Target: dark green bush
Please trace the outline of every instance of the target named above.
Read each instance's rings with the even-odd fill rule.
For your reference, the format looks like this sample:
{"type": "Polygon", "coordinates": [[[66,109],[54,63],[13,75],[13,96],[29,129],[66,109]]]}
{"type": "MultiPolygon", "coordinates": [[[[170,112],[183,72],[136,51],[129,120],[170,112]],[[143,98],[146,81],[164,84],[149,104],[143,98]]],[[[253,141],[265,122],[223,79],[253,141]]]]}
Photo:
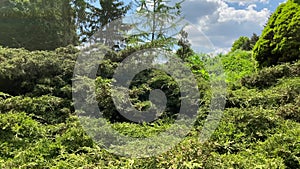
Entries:
{"type": "Polygon", "coordinates": [[[44,124],[59,123],[65,122],[66,118],[71,114],[72,109],[69,101],[64,99],[52,96],[48,96],[44,95],[46,96],[36,97],[24,97],[20,96],[8,98],[3,100],[4,99],[0,99],[0,111],[1,113],[5,113],[11,111],[26,112],[26,114],[30,116],[34,119],[44,124]]]}
{"type": "Polygon", "coordinates": [[[215,151],[220,154],[234,154],[247,149],[251,149],[251,147],[255,145],[256,142],[260,141],[264,141],[275,132],[280,122],[275,119],[276,115],[274,110],[267,110],[257,107],[251,107],[253,108],[242,109],[232,108],[228,109],[224,112],[223,117],[221,121],[217,130],[213,134],[211,140],[214,143],[215,151]]]}
{"type": "Polygon", "coordinates": [[[300,76],[300,61],[297,62],[293,64],[287,63],[279,65],[272,67],[265,68],[261,70],[257,73],[253,75],[244,77],[241,81],[242,85],[247,87],[250,88],[257,88],[261,89],[269,87],[276,84],[280,78],[287,77],[296,77],[300,76]]]}
{"type": "Polygon", "coordinates": [[[30,93],[30,95],[36,96],[44,94],[52,94],[57,96],[66,97],[70,97],[70,92],[68,88],[71,84],[71,79],[73,75],[73,71],[76,57],[75,53],[78,51],[75,48],[70,46],[71,47],[58,49],[52,52],[40,51],[29,52],[29,51],[22,49],[18,49],[0,48],[0,91],[13,95],[27,94],[30,93]]]}
{"type": "Polygon", "coordinates": [[[279,107],[289,103],[294,103],[294,99],[296,99],[300,93],[300,80],[297,76],[297,78],[289,79],[284,78],[279,80],[276,86],[266,89],[262,90],[252,89],[243,88],[228,92],[228,97],[226,105],[226,107],[237,107],[242,108],[246,107],[259,106],[267,108],[277,107],[278,109],[279,107]]]}
{"type": "Polygon", "coordinates": [[[299,123],[300,123],[300,96],[298,93],[298,98],[297,96],[294,100],[294,102],[290,103],[280,107],[277,111],[277,114],[285,119],[288,119],[293,120],[299,123]]]}
{"type": "Polygon", "coordinates": [[[268,157],[275,158],[281,158],[286,168],[290,169],[299,168],[300,166],[300,138],[298,137],[300,133],[300,127],[299,123],[293,123],[283,122],[280,129],[278,129],[277,133],[273,135],[267,140],[258,144],[257,145],[256,151],[260,151],[265,153],[268,157]]]}
{"type": "Polygon", "coordinates": [[[73,17],[70,0],[57,0],[49,1],[45,0],[37,1],[3,0],[1,1],[0,18],[0,45],[2,46],[14,48],[19,48],[23,47],[29,50],[53,50],[59,47],[66,46],[70,44],[78,44],[78,38],[76,32],[76,27],[72,17],[73,17]]]}

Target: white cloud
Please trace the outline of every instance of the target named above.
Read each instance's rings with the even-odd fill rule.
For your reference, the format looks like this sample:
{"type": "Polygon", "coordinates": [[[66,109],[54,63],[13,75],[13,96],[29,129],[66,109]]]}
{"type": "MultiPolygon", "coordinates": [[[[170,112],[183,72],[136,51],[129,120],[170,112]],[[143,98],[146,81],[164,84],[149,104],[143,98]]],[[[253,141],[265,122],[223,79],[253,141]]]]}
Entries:
{"type": "MultiPolygon", "coordinates": [[[[204,33],[213,44],[215,48],[221,51],[228,51],[228,48],[230,48],[234,40],[241,36],[250,36],[254,33],[260,34],[267,19],[271,12],[268,9],[264,8],[260,10],[256,10],[256,5],[252,3],[248,5],[241,9],[236,9],[228,5],[225,1],[238,2],[237,0],[186,0],[183,5],[183,13],[186,19],[190,21],[194,25],[204,33]]],[[[201,46],[205,42],[196,36],[191,36],[189,35],[192,45],[201,46]]],[[[266,0],[247,0],[247,2],[251,1],[252,2],[269,2],[266,0]]]]}
{"type": "Polygon", "coordinates": [[[281,5],[282,3],[286,3],[288,1],[286,0],[282,1],[284,2],[280,2],[277,4],[281,5]]]}
{"type": "Polygon", "coordinates": [[[255,4],[250,4],[246,9],[240,10],[236,10],[235,8],[231,7],[219,8],[219,16],[218,21],[220,22],[235,21],[239,23],[246,22],[251,22],[259,24],[261,26],[263,26],[265,23],[267,19],[270,14],[270,12],[269,10],[265,8],[260,11],[257,11],[255,10],[256,6],[255,4]]]}
{"type": "Polygon", "coordinates": [[[226,2],[233,3],[237,3],[242,6],[244,6],[248,4],[249,4],[258,3],[256,2],[261,3],[268,4],[269,2],[269,0],[223,0],[226,2]]]}

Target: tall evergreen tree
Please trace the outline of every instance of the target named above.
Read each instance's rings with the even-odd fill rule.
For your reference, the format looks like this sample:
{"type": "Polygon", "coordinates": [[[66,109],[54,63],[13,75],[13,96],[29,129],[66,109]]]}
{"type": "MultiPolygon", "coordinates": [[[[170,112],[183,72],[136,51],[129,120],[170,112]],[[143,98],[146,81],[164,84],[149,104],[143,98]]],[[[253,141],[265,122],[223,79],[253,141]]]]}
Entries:
{"type": "Polygon", "coordinates": [[[108,25],[108,23],[125,15],[130,6],[123,3],[117,0],[100,0],[100,8],[93,5],[97,0],[50,0],[52,1],[44,0],[1,0],[0,17],[0,45],[15,48],[23,47],[29,50],[51,50],[71,44],[76,45],[81,41],[85,41],[91,37],[96,32],[103,28],[104,25],[108,25]]]}
{"type": "Polygon", "coordinates": [[[182,30],[180,33],[180,39],[178,41],[178,46],[179,46],[181,47],[177,50],[176,54],[182,59],[185,59],[194,54],[194,52],[191,47],[191,45],[188,39],[188,33],[186,31],[182,30]]]}
{"type": "Polygon", "coordinates": [[[81,41],[85,42],[86,41],[97,32],[102,31],[105,29],[108,29],[109,25],[112,21],[118,20],[124,16],[130,8],[130,4],[125,6],[124,2],[117,0],[99,0],[100,6],[99,8],[91,3],[95,1],[91,0],[87,2],[84,0],[73,0],[74,7],[76,8],[76,16],[78,27],[79,25],[80,35],[81,41]]]}
{"type": "Polygon", "coordinates": [[[184,1],[177,2],[173,5],[170,5],[170,2],[166,0],[135,0],[135,4],[137,8],[137,14],[141,15],[143,18],[142,22],[137,24],[135,28],[138,33],[134,36],[136,41],[145,42],[152,42],[155,40],[168,39],[172,38],[176,35],[179,34],[183,27],[181,27],[180,21],[182,21],[182,17],[180,17],[181,13],[181,5],[184,1]]]}
{"type": "Polygon", "coordinates": [[[4,0],[0,9],[0,45],[15,48],[23,47],[29,50],[52,50],[59,47],[71,44],[77,44],[78,40],[76,32],[76,27],[73,18],[73,12],[68,0],[42,0],[38,1],[34,0],[27,1],[23,0],[4,0]]]}
{"type": "Polygon", "coordinates": [[[250,39],[250,46],[251,50],[252,50],[256,43],[259,39],[259,36],[255,33],[254,32],[250,39]]]}

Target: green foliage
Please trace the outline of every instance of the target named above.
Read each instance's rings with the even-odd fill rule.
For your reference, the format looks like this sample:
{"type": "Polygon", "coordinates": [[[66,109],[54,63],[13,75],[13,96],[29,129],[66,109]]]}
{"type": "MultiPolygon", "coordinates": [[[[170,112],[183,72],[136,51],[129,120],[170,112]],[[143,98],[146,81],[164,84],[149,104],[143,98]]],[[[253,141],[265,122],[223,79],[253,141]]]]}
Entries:
{"type": "Polygon", "coordinates": [[[246,50],[247,51],[251,50],[250,45],[250,39],[248,37],[242,36],[240,38],[235,41],[234,42],[232,46],[231,51],[234,51],[238,49],[242,50],[246,50]]]}
{"type": "MultiPolygon", "coordinates": [[[[74,9],[78,27],[79,31],[80,41],[84,42],[88,41],[97,31],[103,31],[104,29],[112,31],[116,31],[115,30],[108,24],[123,17],[124,17],[128,10],[130,9],[131,5],[125,5],[123,1],[115,0],[102,0],[98,1],[92,0],[87,1],[83,0],[72,0],[72,4],[74,5],[74,9]],[[99,7],[92,3],[100,3],[99,7]]],[[[106,45],[114,45],[113,42],[107,42],[107,37],[103,37],[99,40],[103,43],[104,41],[106,45]]],[[[110,35],[115,34],[115,37],[119,32],[110,32],[110,35]]]]}
{"type": "Polygon", "coordinates": [[[259,39],[259,38],[254,32],[252,36],[250,39],[247,37],[243,36],[239,37],[240,38],[235,41],[234,42],[231,49],[231,52],[234,52],[236,50],[244,50],[248,51],[252,50],[254,46],[259,39]]]}
{"type": "Polygon", "coordinates": [[[250,88],[255,88],[253,87],[260,88],[264,88],[269,87],[277,83],[280,78],[287,77],[298,77],[300,74],[300,61],[297,62],[293,64],[291,64],[287,63],[279,65],[278,66],[265,68],[258,72],[250,76],[245,76],[241,81],[243,85],[250,88]]]}
{"type": "Polygon", "coordinates": [[[299,157],[300,149],[299,137],[297,137],[297,135],[299,136],[300,132],[299,123],[289,123],[285,122],[287,123],[282,123],[282,127],[279,131],[279,132],[273,135],[266,141],[259,144],[258,143],[257,150],[259,150],[264,152],[270,157],[274,157],[281,158],[286,168],[299,168],[300,166],[300,161],[299,157]]]}
{"type": "Polygon", "coordinates": [[[117,0],[110,0],[100,1],[100,8],[93,5],[96,1],[94,0],[54,0],[50,1],[44,0],[39,1],[17,0],[5,0],[1,2],[0,17],[0,45],[7,47],[18,48],[22,47],[29,50],[53,50],[60,47],[64,47],[71,44],[76,45],[80,42],[78,41],[84,42],[88,40],[94,33],[102,29],[106,25],[112,21],[125,15],[129,9],[131,5],[126,5],[122,2],[117,0]]]}
{"type": "Polygon", "coordinates": [[[221,58],[222,65],[226,74],[226,82],[230,84],[234,84],[235,83],[243,77],[247,75],[249,75],[256,71],[256,62],[252,57],[252,56],[251,52],[239,50],[235,50],[234,52],[231,52],[226,55],[222,55],[220,56],[221,58]]]}
{"type": "MultiPolygon", "coordinates": [[[[88,136],[84,132],[80,126],[78,119],[71,116],[63,123],[53,125],[43,124],[30,117],[25,113],[10,112],[4,114],[0,114],[0,133],[6,137],[1,137],[0,146],[2,150],[0,154],[1,168],[40,168],[44,167],[55,168],[78,168],[82,167],[89,168],[181,168],[253,168],[257,167],[266,168],[299,168],[299,152],[300,150],[299,139],[300,124],[295,121],[288,120],[291,116],[284,117],[276,111],[277,107],[294,105],[296,107],[299,102],[299,93],[291,94],[287,102],[278,103],[264,97],[270,95],[269,99],[275,96],[280,100],[286,97],[276,95],[289,91],[295,91],[298,86],[299,78],[290,77],[289,79],[283,79],[274,87],[268,88],[263,91],[244,88],[239,91],[234,90],[235,95],[230,97],[239,98],[240,103],[225,110],[221,121],[217,129],[211,138],[207,142],[201,143],[199,140],[199,131],[203,126],[196,126],[184,140],[169,151],[157,156],[139,159],[135,158],[119,157],[115,156],[96,146],[88,136]],[[240,108],[243,103],[248,100],[254,100],[247,108],[240,108]],[[260,98],[259,104],[255,102],[255,97],[260,98]],[[271,95],[272,92],[277,94],[271,95]],[[264,96],[260,96],[262,92],[264,96]]],[[[171,125],[172,121],[160,121],[150,124],[113,123],[113,127],[118,131],[125,135],[136,137],[149,137],[166,129],[171,125]]],[[[135,142],[131,145],[134,150],[139,143],[135,142]]],[[[40,107],[45,103],[40,103],[40,107]]]]}
{"type": "Polygon", "coordinates": [[[11,111],[24,112],[25,112],[35,120],[45,124],[59,123],[64,122],[71,112],[70,107],[71,107],[70,102],[66,99],[64,99],[52,96],[48,96],[44,95],[46,96],[36,97],[26,97],[18,96],[5,99],[4,100],[0,99],[0,112],[3,113],[11,111]]]}
{"type": "Polygon", "coordinates": [[[50,52],[42,51],[38,51],[30,52],[26,50],[22,49],[18,49],[0,48],[0,87],[1,91],[12,95],[27,94],[33,95],[52,94],[57,96],[66,97],[71,97],[70,93],[71,83],[71,77],[72,79],[76,55],[74,55],[78,50],[71,46],[67,48],[60,48],[55,51],[50,52]]]}
{"type": "Polygon", "coordinates": [[[61,135],[57,138],[57,142],[59,142],[69,153],[74,152],[81,151],[81,148],[86,147],[93,147],[93,140],[89,137],[78,123],[76,125],[76,123],[69,126],[68,125],[68,129],[61,135]]]}
{"type": "MultiPolygon", "coordinates": [[[[130,100],[135,108],[140,111],[144,111],[151,107],[151,103],[149,100],[149,95],[151,90],[157,89],[161,89],[165,94],[168,99],[167,103],[166,108],[161,117],[168,117],[176,115],[179,111],[180,103],[180,91],[177,83],[171,76],[167,74],[162,71],[154,69],[148,69],[141,72],[135,76],[130,84],[130,91],[129,89],[130,100]]],[[[96,98],[98,102],[98,105],[104,117],[108,119],[112,122],[118,122],[127,121],[116,109],[111,96],[111,84],[114,80],[112,77],[115,70],[118,66],[122,60],[124,58],[132,54],[137,51],[149,48],[163,45],[161,41],[154,41],[154,42],[135,47],[131,47],[117,53],[111,51],[106,55],[104,60],[99,61],[100,65],[98,69],[96,81],[95,80],[96,88],[96,98]]],[[[201,88],[201,96],[204,96],[206,93],[204,89],[208,88],[208,81],[209,77],[208,72],[204,69],[204,64],[201,60],[201,57],[205,57],[207,55],[199,56],[195,54],[186,58],[186,65],[190,67],[195,76],[198,83],[198,87],[201,88]]],[[[83,84],[79,88],[74,90],[76,92],[88,87],[89,80],[88,79],[84,81],[88,84],[83,84]]],[[[181,72],[175,69],[174,68],[174,72],[180,73],[181,72]]],[[[183,81],[188,79],[190,77],[186,77],[183,81]]],[[[178,57],[175,54],[174,57],[178,57]]]]}
{"type": "Polygon", "coordinates": [[[300,25],[299,21],[300,17],[300,5],[298,0],[289,0],[285,3],[280,5],[272,15],[269,20],[263,31],[261,36],[259,40],[256,44],[253,50],[254,56],[258,62],[261,67],[275,65],[284,62],[291,62],[299,59],[300,53],[300,25]]]}
{"type": "Polygon", "coordinates": [[[42,131],[43,130],[39,129],[39,124],[23,112],[21,113],[17,113],[12,111],[5,114],[0,114],[1,118],[1,124],[0,122],[1,130],[1,139],[2,141],[9,140],[15,138],[15,141],[28,141],[27,139],[31,139],[31,140],[41,136],[42,131]],[[26,139],[25,140],[20,139],[22,138],[26,139]]]}
{"type": "MultiPolygon", "coordinates": [[[[131,102],[137,110],[146,110],[150,107],[149,94],[152,89],[162,89],[168,97],[167,107],[160,118],[154,122],[138,124],[129,122],[117,112],[111,97],[113,77],[113,73],[123,59],[137,51],[157,47],[165,47],[166,43],[164,39],[129,48],[118,53],[111,51],[106,54],[104,60],[100,61],[96,79],[92,81],[96,87],[96,100],[101,111],[107,120],[100,121],[87,121],[90,128],[82,128],[81,124],[85,123],[84,119],[79,120],[74,114],[71,99],[71,93],[87,88],[91,79],[85,77],[86,83],[71,91],[71,80],[73,76],[74,63],[78,52],[74,47],[60,48],[50,52],[42,51],[31,52],[21,49],[0,48],[0,168],[99,168],[103,169],[120,168],[286,168],[300,168],[300,114],[299,110],[300,98],[300,72],[299,61],[262,69],[256,73],[256,63],[248,51],[236,50],[226,55],[221,55],[211,60],[204,54],[193,54],[184,49],[182,54],[186,65],[190,68],[196,79],[201,97],[197,120],[193,128],[181,142],[165,153],[147,158],[131,158],[117,156],[105,150],[102,146],[108,140],[110,145],[118,151],[125,151],[123,142],[119,143],[119,137],[110,137],[111,127],[121,134],[138,138],[152,137],[170,128],[174,121],[180,105],[180,91],[178,85],[170,75],[155,69],[145,70],[136,75],[130,85],[129,93],[131,102]],[[221,60],[211,68],[218,68],[222,63],[227,77],[226,81],[229,83],[226,107],[217,129],[207,141],[203,142],[199,140],[201,131],[210,108],[210,97],[212,93],[209,82],[213,77],[209,75],[206,64],[214,63],[217,59],[221,60]],[[93,124],[98,124],[106,122],[106,124],[98,128],[92,128],[93,124]],[[95,135],[101,137],[100,141],[96,142],[91,138],[95,135]],[[85,131],[94,131],[89,136],[85,131]]],[[[148,145],[140,141],[132,141],[125,145],[133,151],[144,153],[148,145]]],[[[161,148],[175,141],[174,137],[170,137],[163,140],[159,138],[155,139],[152,143],[160,143],[161,148]]],[[[174,136],[178,135],[180,130],[187,126],[181,125],[175,125],[174,136]]],[[[173,69],[177,73],[181,73],[177,69],[173,69]]],[[[256,41],[254,36],[250,41],[256,41]]],[[[188,43],[182,45],[188,48],[188,43]]],[[[90,99],[86,102],[94,102],[90,99]]]]}
{"type": "Polygon", "coordinates": [[[0,15],[0,45],[7,47],[18,48],[23,47],[29,50],[53,50],[59,47],[66,46],[70,44],[78,44],[78,39],[76,33],[76,27],[74,23],[72,11],[69,0],[57,0],[49,1],[45,0],[39,1],[11,0],[5,0],[5,2],[1,4],[0,15]]]}
{"type": "Polygon", "coordinates": [[[207,55],[203,54],[204,55],[198,54],[200,55],[195,54],[193,55],[191,55],[186,58],[187,65],[188,65],[194,75],[198,78],[202,78],[206,80],[209,80],[209,74],[205,68],[205,64],[204,61],[201,60],[202,57],[207,57],[207,55]]]}
{"type": "Polygon", "coordinates": [[[243,108],[255,106],[260,106],[266,108],[278,107],[280,106],[289,105],[291,102],[293,105],[297,105],[295,100],[300,93],[300,82],[298,76],[297,78],[291,79],[283,79],[279,81],[276,85],[276,86],[266,89],[262,90],[242,88],[234,91],[229,92],[228,100],[226,104],[228,108],[229,107],[238,107],[243,108]]]}
{"type": "Polygon", "coordinates": [[[211,162],[207,164],[207,168],[218,168],[222,169],[233,168],[276,168],[283,169],[287,167],[284,164],[284,160],[281,158],[271,158],[261,153],[249,152],[242,152],[244,153],[234,154],[225,155],[213,154],[212,156],[209,160],[215,162],[211,162]]]}

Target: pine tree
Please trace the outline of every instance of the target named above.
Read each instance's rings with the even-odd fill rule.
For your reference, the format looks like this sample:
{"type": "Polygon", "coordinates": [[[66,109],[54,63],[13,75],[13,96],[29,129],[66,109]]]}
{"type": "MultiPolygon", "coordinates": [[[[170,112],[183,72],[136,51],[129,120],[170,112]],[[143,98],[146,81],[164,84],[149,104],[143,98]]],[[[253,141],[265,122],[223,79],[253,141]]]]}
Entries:
{"type": "Polygon", "coordinates": [[[259,39],[259,36],[255,33],[253,33],[252,37],[250,39],[250,46],[251,50],[252,50],[256,43],[259,39]]]}
{"type": "Polygon", "coordinates": [[[183,26],[180,22],[182,21],[182,17],[180,17],[181,13],[181,5],[183,1],[178,2],[174,5],[170,5],[170,2],[166,0],[135,0],[135,4],[137,8],[136,13],[144,19],[136,25],[135,29],[138,33],[134,35],[136,41],[141,42],[152,42],[156,40],[162,40],[162,39],[166,40],[171,38],[178,34],[182,30],[183,26]]]}
{"type": "MultiPolygon", "coordinates": [[[[126,5],[122,2],[118,0],[100,0],[100,8],[97,7],[90,2],[94,2],[93,1],[85,2],[84,0],[73,0],[74,6],[77,8],[76,13],[77,23],[79,27],[80,33],[81,41],[85,42],[91,38],[96,32],[103,31],[104,29],[108,29],[110,23],[114,22],[112,21],[118,22],[115,20],[118,20],[124,16],[130,8],[130,4],[126,5]]],[[[104,36],[100,41],[103,41],[104,36]]]]}
{"type": "Polygon", "coordinates": [[[177,51],[176,53],[180,58],[184,60],[185,59],[192,55],[193,55],[194,51],[191,49],[191,45],[188,39],[188,33],[186,31],[182,30],[180,33],[180,39],[178,41],[178,46],[180,46],[180,47],[177,51]]]}

